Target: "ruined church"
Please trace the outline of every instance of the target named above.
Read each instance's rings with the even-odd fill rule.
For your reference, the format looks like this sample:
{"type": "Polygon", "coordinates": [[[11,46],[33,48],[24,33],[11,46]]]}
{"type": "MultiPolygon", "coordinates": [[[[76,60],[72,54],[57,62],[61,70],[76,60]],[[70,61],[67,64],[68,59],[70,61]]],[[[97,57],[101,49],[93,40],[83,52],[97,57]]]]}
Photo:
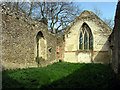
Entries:
{"type": "Polygon", "coordinates": [[[112,64],[113,69],[116,73],[119,72],[120,64],[119,55],[120,57],[120,42],[118,41],[120,37],[120,26],[118,25],[120,22],[120,2],[118,2],[115,19],[115,26],[113,30],[106,24],[97,16],[92,12],[90,11],[83,11],[80,16],[77,17],[70,25],[65,32],[63,36],[59,36],[48,31],[48,26],[41,22],[35,20],[29,17],[24,17],[24,14],[13,11],[12,11],[5,6],[1,4],[2,10],[2,30],[1,34],[2,38],[1,41],[2,53],[2,65],[3,69],[13,69],[20,68],[37,67],[37,65],[36,58],[40,57],[44,59],[39,62],[41,66],[46,66],[51,64],[55,62],[61,62],[82,63],[93,63],[112,64]]]}

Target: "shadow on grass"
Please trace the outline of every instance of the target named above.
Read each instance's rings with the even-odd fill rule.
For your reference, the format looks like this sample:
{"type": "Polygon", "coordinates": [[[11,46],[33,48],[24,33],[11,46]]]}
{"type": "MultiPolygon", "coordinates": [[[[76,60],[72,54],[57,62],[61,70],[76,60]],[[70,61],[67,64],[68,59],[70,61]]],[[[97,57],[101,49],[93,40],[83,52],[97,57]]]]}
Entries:
{"type": "Polygon", "coordinates": [[[17,87],[22,88],[24,88],[24,84],[20,83],[16,80],[15,80],[9,76],[7,71],[4,71],[2,74],[2,89],[9,88],[19,88],[17,87]],[[20,86],[22,87],[19,87],[20,86]]]}
{"type": "Polygon", "coordinates": [[[49,79],[47,75],[45,75],[47,74],[43,72],[41,76],[39,78],[39,75],[36,75],[38,74],[32,72],[30,73],[28,70],[24,69],[25,70],[17,70],[13,71],[15,70],[12,70],[8,71],[10,70],[3,71],[2,84],[3,88],[2,86],[2,89],[11,88],[38,88],[45,83],[47,83],[47,82],[49,79]],[[40,84],[39,79],[42,81],[40,84]],[[17,75],[15,76],[12,75],[17,75]],[[31,73],[32,75],[30,75],[31,73]]]}
{"type": "MultiPolygon", "coordinates": [[[[28,69],[35,72],[41,71],[38,73],[32,74],[32,73],[34,72],[27,72],[26,70],[18,71],[20,70],[14,71],[4,71],[3,74],[3,89],[8,88],[83,88],[98,89],[107,88],[105,89],[114,88],[114,89],[117,88],[119,86],[116,81],[115,78],[115,76],[113,72],[109,66],[107,65],[97,64],[85,64],[85,65],[72,72],[72,73],[67,76],[62,78],[58,80],[54,80],[53,82],[50,82],[50,78],[52,78],[48,75],[45,74],[47,74],[44,70],[42,71],[38,70],[40,69],[28,69]],[[15,77],[14,78],[14,79],[9,76],[11,75],[19,75],[15,77]],[[16,72],[20,72],[17,74],[11,74],[16,72]],[[33,75],[31,77],[30,74],[31,74],[33,75]],[[28,75],[29,76],[24,76],[24,75],[28,75]],[[21,74],[23,75],[20,75],[21,74]],[[36,75],[37,74],[39,75],[36,75]]],[[[65,67],[64,69],[66,69],[65,67]]]]}
{"type": "Polygon", "coordinates": [[[78,69],[71,74],[66,77],[63,78],[59,80],[55,81],[50,84],[46,85],[44,85],[40,88],[86,88],[95,89],[93,88],[98,89],[96,88],[100,89],[105,88],[107,89],[112,88],[118,88],[118,85],[115,84],[117,84],[115,78],[115,76],[113,72],[110,68],[109,66],[105,65],[104,64],[104,68],[102,64],[95,65],[88,64],[84,66],[83,67],[78,69]]]}

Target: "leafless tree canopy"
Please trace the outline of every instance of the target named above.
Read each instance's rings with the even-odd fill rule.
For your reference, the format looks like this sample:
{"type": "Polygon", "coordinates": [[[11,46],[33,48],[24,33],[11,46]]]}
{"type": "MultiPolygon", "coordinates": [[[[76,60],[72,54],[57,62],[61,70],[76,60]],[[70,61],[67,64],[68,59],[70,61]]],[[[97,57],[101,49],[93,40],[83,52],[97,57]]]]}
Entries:
{"type": "Polygon", "coordinates": [[[7,5],[12,9],[23,12],[24,14],[25,12],[25,15],[29,16],[35,19],[43,22],[48,25],[48,30],[49,30],[54,33],[59,34],[63,33],[68,26],[76,17],[77,16],[79,16],[82,10],[83,9],[79,9],[79,7],[75,4],[72,2],[30,2],[32,3],[24,2],[7,2],[6,5],[7,5]]]}

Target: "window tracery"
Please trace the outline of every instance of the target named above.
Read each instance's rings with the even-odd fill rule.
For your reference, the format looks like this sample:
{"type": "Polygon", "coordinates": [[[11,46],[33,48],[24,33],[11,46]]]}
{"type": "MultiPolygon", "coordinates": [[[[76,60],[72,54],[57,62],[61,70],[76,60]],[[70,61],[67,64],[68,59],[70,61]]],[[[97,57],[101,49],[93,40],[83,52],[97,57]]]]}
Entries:
{"type": "Polygon", "coordinates": [[[84,50],[92,50],[93,48],[93,38],[91,30],[87,24],[85,22],[82,26],[80,33],[79,42],[79,49],[84,50]]]}

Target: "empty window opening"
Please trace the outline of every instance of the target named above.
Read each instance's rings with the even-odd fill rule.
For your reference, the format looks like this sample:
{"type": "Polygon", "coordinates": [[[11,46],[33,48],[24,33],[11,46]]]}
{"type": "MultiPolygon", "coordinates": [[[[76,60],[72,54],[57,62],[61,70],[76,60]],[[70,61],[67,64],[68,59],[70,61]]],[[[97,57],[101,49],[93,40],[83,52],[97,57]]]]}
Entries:
{"type": "Polygon", "coordinates": [[[36,37],[37,45],[37,57],[40,57],[40,51],[39,53],[40,49],[40,39],[44,39],[43,33],[40,31],[39,31],[36,37]]]}
{"type": "Polygon", "coordinates": [[[80,33],[79,42],[79,49],[84,50],[93,50],[93,36],[91,30],[87,24],[85,22],[82,26],[80,33]]]}
{"type": "Polygon", "coordinates": [[[52,48],[49,48],[49,52],[51,53],[52,52],[52,48]]]}
{"type": "Polygon", "coordinates": [[[79,49],[83,49],[83,36],[81,31],[79,41],[79,49]]]}

